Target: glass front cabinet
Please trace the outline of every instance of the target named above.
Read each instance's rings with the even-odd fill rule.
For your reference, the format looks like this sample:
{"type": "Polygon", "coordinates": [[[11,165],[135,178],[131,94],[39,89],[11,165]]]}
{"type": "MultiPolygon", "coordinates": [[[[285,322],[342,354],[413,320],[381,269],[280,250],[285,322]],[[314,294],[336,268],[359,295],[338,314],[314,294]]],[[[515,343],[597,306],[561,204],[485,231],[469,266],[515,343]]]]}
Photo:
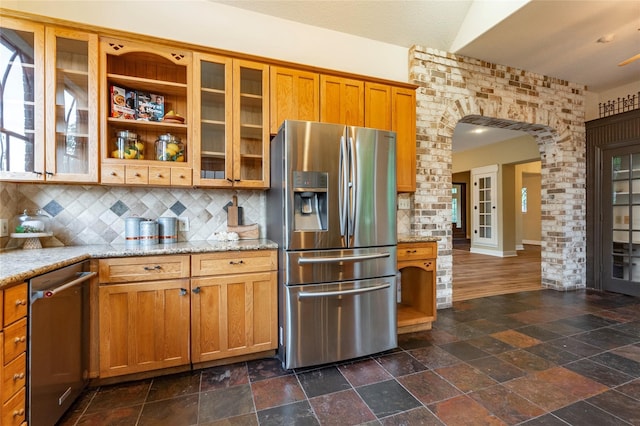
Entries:
{"type": "Polygon", "coordinates": [[[196,143],[194,149],[194,182],[195,186],[249,188],[267,188],[269,184],[269,93],[269,65],[212,55],[196,53],[194,77],[196,88],[194,95],[194,113],[196,124],[194,128],[196,143]]]}
{"type": "Polygon", "coordinates": [[[97,118],[97,77],[98,39],[97,35],[45,26],[3,17],[2,26],[0,62],[5,77],[1,87],[2,105],[0,112],[1,139],[0,144],[0,179],[24,181],[79,182],[93,183],[98,181],[97,166],[98,139],[97,118]]]}

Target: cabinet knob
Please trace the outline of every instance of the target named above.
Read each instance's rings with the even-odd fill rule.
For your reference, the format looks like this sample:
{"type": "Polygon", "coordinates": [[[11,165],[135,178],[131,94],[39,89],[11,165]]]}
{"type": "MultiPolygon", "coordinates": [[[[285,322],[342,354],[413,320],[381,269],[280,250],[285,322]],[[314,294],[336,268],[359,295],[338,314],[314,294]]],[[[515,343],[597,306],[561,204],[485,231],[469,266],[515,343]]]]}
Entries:
{"type": "Polygon", "coordinates": [[[21,372],[22,373],[18,373],[14,374],[13,379],[15,381],[17,381],[23,379],[25,376],[25,374],[21,372]]]}
{"type": "Polygon", "coordinates": [[[17,299],[15,303],[16,306],[25,305],[26,305],[26,300],[17,299]]]}
{"type": "Polygon", "coordinates": [[[16,344],[25,342],[26,340],[26,336],[20,336],[22,337],[17,337],[14,339],[14,343],[16,344]]]}
{"type": "Polygon", "coordinates": [[[180,288],[180,295],[183,296],[187,295],[188,291],[184,288],[180,288]]]}
{"type": "Polygon", "coordinates": [[[192,292],[196,294],[199,294],[201,292],[201,288],[199,287],[195,287],[197,288],[192,289],[192,292]]]}
{"type": "Polygon", "coordinates": [[[112,176],[116,176],[117,175],[115,171],[111,171],[110,175],[112,176]]]}
{"type": "Polygon", "coordinates": [[[134,176],[136,177],[140,177],[140,174],[139,173],[135,173],[134,176]]]}
{"type": "Polygon", "coordinates": [[[239,265],[244,263],[243,260],[239,260],[241,261],[230,261],[229,264],[234,265],[239,265]]]}

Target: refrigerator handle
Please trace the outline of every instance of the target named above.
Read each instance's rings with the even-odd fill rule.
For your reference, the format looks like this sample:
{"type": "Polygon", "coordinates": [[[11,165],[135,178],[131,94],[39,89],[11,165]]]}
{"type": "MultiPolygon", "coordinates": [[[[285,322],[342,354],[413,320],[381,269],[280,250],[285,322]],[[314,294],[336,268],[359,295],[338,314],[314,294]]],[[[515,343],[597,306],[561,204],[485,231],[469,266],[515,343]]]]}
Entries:
{"type": "Polygon", "coordinates": [[[298,300],[309,298],[315,298],[330,297],[350,295],[355,295],[370,292],[386,289],[390,287],[390,283],[386,283],[371,287],[360,288],[348,290],[327,291],[321,292],[298,292],[298,300]]]}
{"type": "Polygon", "coordinates": [[[347,212],[348,204],[345,199],[348,192],[348,183],[349,183],[347,170],[348,164],[345,158],[347,155],[347,144],[344,136],[342,136],[340,140],[339,176],[339,200],[340,222],[340,233],[343,238],[348,238],[347,231],[348,210],[347,212]]]}
{"type": "Polygon", "coordinates": [[[348,187],[348,211],[349,215],[348,224],[348,246],[353,247],[353,242],[355,226],[355,220],[357,212],[357,207],[355,202],[358,189],[357,180],[358,173],[357,172],[357,166],[354,153],[355,151],[354,141],[352,137],[349,137],[348,154],[349,161],[347,189],[348,187]]]}

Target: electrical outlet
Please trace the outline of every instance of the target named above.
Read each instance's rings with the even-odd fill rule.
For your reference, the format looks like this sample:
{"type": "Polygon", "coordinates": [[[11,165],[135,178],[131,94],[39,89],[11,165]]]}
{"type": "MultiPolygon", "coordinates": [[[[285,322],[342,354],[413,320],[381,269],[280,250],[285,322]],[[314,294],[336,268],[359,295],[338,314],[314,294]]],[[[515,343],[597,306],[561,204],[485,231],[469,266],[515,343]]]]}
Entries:
{"type": "Polygon", "coordinates": [[[187,217],[178,217],[178,231],[187,232],[190,230],[189,218],[187,217]]]}
{"type": "Polygon", "coordinates": [[[410,208],[410,199],[408,198],[402,197],[404,198],[398,198],[398,209],[401,210],[409,210],[410,208]]]}
{"type": "Polygon", "coordinates": [[[6,237],[9,235],[8,230],[8,219],[0,219],[0,237],[6,237]]]}

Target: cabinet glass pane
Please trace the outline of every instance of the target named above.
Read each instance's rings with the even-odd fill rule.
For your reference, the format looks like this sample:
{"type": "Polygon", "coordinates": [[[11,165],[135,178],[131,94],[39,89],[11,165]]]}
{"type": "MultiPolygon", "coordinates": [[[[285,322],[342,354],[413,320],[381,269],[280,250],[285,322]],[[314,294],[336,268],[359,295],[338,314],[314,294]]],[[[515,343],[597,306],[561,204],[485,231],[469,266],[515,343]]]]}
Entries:
{"type": "Polygon", "coordinates": [[[34,64],[34,34],[27,32],[2,28],[0,34],[0,66],[4,80],[1,87],[0,130],[0,170],[8,172],[34,172],[35,156],[34,148],[35,140],[35,110],[34,99],[35,95],[34,64]]]}
{"type": "Polygon", "coordinates": [[[200,169],[201,178],[210,179],[226,179],[226,147],[228,123],[226,123],[226,100],[228,95],[225,91],[226,71],[225,64],[202,61],[200,65],[201,77],[201,99],[200,106],[201,150],[200,169]]]}
{"type": "Polygon", "coordinates": [[[241,80],[240,85],[240,164],[240,180],[263,180],[263,161],[262,157],[263,147],[263,103],[262,70],[258,70],[246,68],[241,68],[240,73],[241,80]]]}
{"type": "Polygon", "coordinates": [[[88,173],[89,155],[88,145],[89,141],[89,125],[88,120],[89,110],[88,43],[84,41],[68,39],[59,37],[56,40],[56,97],[55,101],[56,109],[56,169],[58,173],[75,173],[84,174],[88,173]]]}

